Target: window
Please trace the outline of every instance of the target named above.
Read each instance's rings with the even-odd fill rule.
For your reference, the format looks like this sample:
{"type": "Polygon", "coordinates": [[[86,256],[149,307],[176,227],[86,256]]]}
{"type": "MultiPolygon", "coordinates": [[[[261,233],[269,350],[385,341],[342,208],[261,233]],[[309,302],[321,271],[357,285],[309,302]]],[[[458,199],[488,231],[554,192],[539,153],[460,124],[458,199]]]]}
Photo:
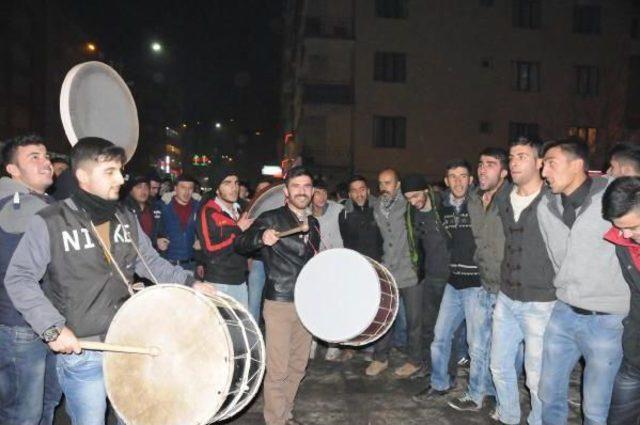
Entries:
{"type": "Polygon", "coordinates": [[[509,141],[515,141],[520,137],[524,137],[528,138],[532,140],[539,140],[539,127],[537,123],[532,123],[510,122],[509,125],[509,141]]]}
{"type": "Polygon", "coordinates": [[[568,132],[569,136],[576,136],[582,139],[587,142],[589,148],[592,153],[594,152],[596,147],[597,131],[596,127],[580,126],[574,126],[570,127],[568,132]]]}
{"type": "Polygon", "coordinates": [[[376,0],[375,4],[376,6],[376,16],[382,18],[407,19],[407,0],[376,0]]]}
{"type": "Polygon", "coordinates": [[[481,59],[481,66],[484,68],[493,68],[493,59],[490,57],[485,57],[481,59]]]}
{"type": "Polygon", "coordinates": [[[374,116],[373,125],[373,141],[374,147],[389,148],[404,148],[406,145],[406,117],[401,117],[374,116]]]}
{"type": "Polygon", "coordinates": [[[630,37],[633,39],[638,39],[639,33],[639,19],[637,18],[632,18],[631,21],[630,33],[630,37]]]}
{"type": "Polygon", "coordinates": [[[480,0],[480,6],[485,7],[490,7],[494,5],[494,0],[480,0]]]}
{"type": "Polygon", "coordinates": [[[518,91],[540,91],[540,64],[537,62],[533,62],[513,61],[514,79],[514,89],[518,91]]]}
{"type": "Polygon", "coordinates": [[[598,86],[599,84],[598,71],[597,67],[593,66],[576,66],[576,93],[583,96],[598,96],[598,86]]]}
{"type": "Polygon", "coordinates": [[[517,28],[536,29],[540,28],[541,24],[541,0],[513,0],[513,26],[517,28]]]}
{"type": "Polygon", "coordinates": [[[397,82],[404,82],[406,79],[406,55],[402,53],[380,52],[376,52],[374,62],[374,81],[397,82]]]}
{"type": "Polygon", "coordinates": [[[601,6],[597,5],[574,5],[573,33],[592,34],[600,34],[601,30],[601,6]]]}
{"type": "Polygon", "coordinates": [[[492,133],[492,126],[490,122],[488,121],[481,121],[479,127],[480,133],[488,134],[492,133]]]}

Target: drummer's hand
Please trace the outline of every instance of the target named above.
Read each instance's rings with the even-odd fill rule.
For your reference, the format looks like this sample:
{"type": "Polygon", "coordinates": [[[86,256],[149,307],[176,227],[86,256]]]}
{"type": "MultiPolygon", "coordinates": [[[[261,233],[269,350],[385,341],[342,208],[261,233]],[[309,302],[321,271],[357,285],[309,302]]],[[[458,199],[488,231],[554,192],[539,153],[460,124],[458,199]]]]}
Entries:
{"type": "Polygon", "coordinates": [[[273,229],[268,229],[266,230],[265,230],[262,236],[262,242],[267,246],[272,246],[277,243],[279,239],[276,235],[277,232],[273,229]]]}
{"type": "Polygon", "coordinates": [[[237,223],[238,227],[244,232],[245,230],[251,226],[254,221],[254,219],[249,219],[247,213],[243,213],[237,223]]]}
{"type": "Polygon", "coordinates": [[[48,346],[55,352],[66,354],[70,354],[72,353],[79,354],[82,350],[78,340],[74,333],[69,328],[65,326],[55,341],[48,343],[48,346]]]}
{"type": "Polygon", "coordinates": [[[164,251],[168,249],[169,243],[170,242],[169,239],[165,238],[158,238],[157,240],[157,244],[158,248],[160,251],[164,251]]]}
{"type": "Polygon", "coordinates": [[[198,283],[194,283],[192,287],[193,289],[206,295],[213,296],[217,294],[217,289],[216,289],[214,284],[209,282],[196,282],[198,283]]]}

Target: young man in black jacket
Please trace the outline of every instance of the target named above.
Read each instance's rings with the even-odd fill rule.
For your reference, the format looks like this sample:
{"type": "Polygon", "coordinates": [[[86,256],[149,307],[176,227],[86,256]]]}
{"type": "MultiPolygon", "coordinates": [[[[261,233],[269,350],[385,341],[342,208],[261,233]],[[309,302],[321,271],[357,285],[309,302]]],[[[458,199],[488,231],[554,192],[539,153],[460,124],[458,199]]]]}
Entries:
{"type": "Polygon", "coordinates": [[[286,206],[262,213],[244,233],[236,237],[234,243],[235,248],[239,253],[247,255],[259,250],[265,265],[266,273],[265,298],[263,315],[266,329],[266,374],[264,382],[264,418],[267,425],[294,425],[299,423],[293,416],[294,401],[300,383],[305,374],[310,352],[312,337],[302,324],[297,314],[293,301],[296,279],[304,266],[320,249],[320,231],[318,221],[307,212],[313,192],[313,180],[311,174],[301,166],[293,168],[286,173],[284,191],[286,199],[286,206]],[[277,231],[285,231],[299,226],[308,219],[309,230],[305,233],[296,234],[280,239],[277,235],[277,231]]]}
{"type": "Polygon", "coordinates": [[[605,236],[608,241],[616,245],[616,253],[620,262],[623,275],[630,288],[631,297],[629,315],[623,320],[624,330],[622,338],[623,352],[623,360],[615,380],[608,418],[608,424],[615,425],[637,424],[640,419],[640,176],[626,176],[615,180],[607,189],[603,197],[603,217],[612,222],[613,226],[605,236]]]}
{"type": "Polygon", "coordinates": [[[66,407],[74,425],[104,425],[106,409],[106,393],[102,371],[102,353],[97,351],[82,351],[79,340],[94,341],[103,340],[118,309],[129,296],[134,272],[146,278],[152,277],[143,263],[144,260],[159,281],[181,283],[210,294],[216,293],[214,287],[205,283],[196,283],[192,276],[179,267],[175,267],[159,256],[142,230],[134,214],[118,203],[119,190],[124,181],[120,170],[126,161],[125,150],[101,138],[82,138],[74,147],[71,152],[73,172],[79,183],[79,190],[68,199],[44,208],[33,217],[10,262],[5,280],[7,292],[16,308],[36,333],[56,352],[58,379],[66,398],[66,407]],[[139,258],[133,244],[137,244],[144,259],[139,258]],[[121,279],[121,271],[126,281],[121,279]]]}

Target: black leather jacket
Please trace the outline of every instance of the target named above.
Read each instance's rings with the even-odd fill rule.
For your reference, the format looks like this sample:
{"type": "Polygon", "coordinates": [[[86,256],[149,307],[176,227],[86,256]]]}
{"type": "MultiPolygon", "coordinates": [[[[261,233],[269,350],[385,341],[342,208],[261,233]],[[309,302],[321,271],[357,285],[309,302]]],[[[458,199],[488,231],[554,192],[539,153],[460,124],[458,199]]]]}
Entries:
{"type": "Polygon", "coordinates": [[[285,231],[300,225],[298,218],[288,207],[284,206],[261,214],[245,232],[235,238],[234,248],[239,254],[248,255],[259,249],[265,265],[266,279],[264,294],[266,300],[292,302],[296,280],[303,267],[319,250],[320,242],[319,224],[313,216],[308,217],[310,230],[306,233],[295,234],[281,239],[274,245],[270,247],[264,245],[262,241],[263,232],[268,229],[274,229],[278,231],[285,231]]]}

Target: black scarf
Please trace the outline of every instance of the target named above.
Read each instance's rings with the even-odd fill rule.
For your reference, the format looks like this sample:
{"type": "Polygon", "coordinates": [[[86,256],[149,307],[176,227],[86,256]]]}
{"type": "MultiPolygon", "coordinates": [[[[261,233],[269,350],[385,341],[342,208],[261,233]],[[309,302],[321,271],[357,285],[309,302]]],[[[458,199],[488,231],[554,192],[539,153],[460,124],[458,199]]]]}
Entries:
{"type": "Polygon", "coordinates": [[[79,209],[83,210],[88,214],[90,219],[95,225],[99,225],[108,221],[114,218],[118,202],[117,200],[106,200],[81,189],[79,189],[72,195],[72,199],[79,209]]]}

